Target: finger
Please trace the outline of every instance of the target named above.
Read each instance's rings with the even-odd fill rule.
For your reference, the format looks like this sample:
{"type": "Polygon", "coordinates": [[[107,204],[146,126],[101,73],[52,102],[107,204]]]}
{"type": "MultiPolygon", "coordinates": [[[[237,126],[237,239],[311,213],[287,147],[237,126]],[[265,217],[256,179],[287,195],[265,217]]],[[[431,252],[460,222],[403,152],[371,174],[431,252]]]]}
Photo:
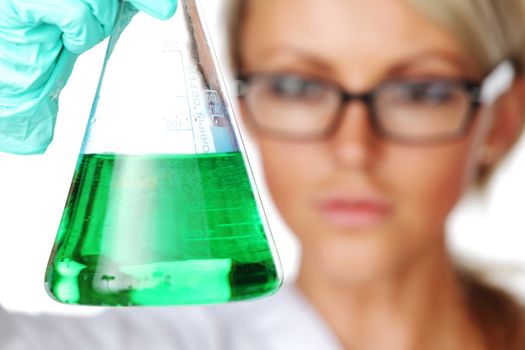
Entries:
{"type": "Polygon", "coordinates": [[[12,16],[8,18],[3,17],[9,13],[4,9],[0,3],[0,89],[1,93],[11,95],[22,94],[37,88],[43,84],[42,79],[46,79],[46,74],[51,70],[56,58],[63,47],[61,39],[62,33],[55,25],[41,25],[37,27],[29,27],[20,25],[20,18],[15,22],[12,16]]]}
{"type": "Polygon", "coordinates": [[[59,39],[53,43],[33,43],[22,45],[16,43],[12,43],[0,39],[0,90],[3,95],[8,95],[13,96],[21,94],[28,94],[35,90],[40,88],[47,80],[54,67],[56,59],[63,47],[59,39]]]}
{"type": "Polygon", "coordinates": [[[79,54],[89,49],[104,39],[105,35],[103,26],[97,19],[92,12],[90,6],[82,0],[71,0],[58,2],[51,0],[24,0],[20,1],[10,0],[2,0],[7,2],[9,8],[13,14],[11,17],[17,16],[21,24],[37,26],[45,23],[55,25],[63,32],[62,38],[65,47],[72,52],[79,54]]]}
{"type": "Polygon", "coordinates": [[[151,16],[164,20],[171,18],[175,14],[177,7],[177,0],[124,0],[129,2],[134,5],[137,9],[146,13],[151,16]]]}

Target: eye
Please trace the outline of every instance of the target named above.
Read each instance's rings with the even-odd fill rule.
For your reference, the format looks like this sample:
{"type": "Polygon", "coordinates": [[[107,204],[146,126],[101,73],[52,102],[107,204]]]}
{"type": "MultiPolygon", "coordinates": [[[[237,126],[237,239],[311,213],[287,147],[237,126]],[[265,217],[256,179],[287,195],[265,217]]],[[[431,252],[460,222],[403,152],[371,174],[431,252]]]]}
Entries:
{"type": "Polygon", "coordinates": [[[289,75],[272,77],[269,82],[269,89],[275,97],[290,99],[295,99],[316,100],[322,97],[325,93],[325,89],[322,84],[322,83],[296,76],[289,75]]]}
{"type": "Polygon", "coordinates": [[[455,103],[461,96],[461,89],[456,85],[450,82],[442,81],[437,81],[431,82],[410,82],[401,85],[396,94],[400,102],[415,104],[436,105],[441,105],[455,103]]]}

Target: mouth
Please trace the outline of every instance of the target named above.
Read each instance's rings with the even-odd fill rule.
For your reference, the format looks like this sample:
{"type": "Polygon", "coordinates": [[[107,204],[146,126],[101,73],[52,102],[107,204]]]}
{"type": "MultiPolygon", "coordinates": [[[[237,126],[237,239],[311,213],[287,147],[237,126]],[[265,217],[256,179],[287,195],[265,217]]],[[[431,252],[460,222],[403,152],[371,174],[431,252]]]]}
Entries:
{"type": "Polygon", "coordinates": [[[387,218],[392,211],[392,205],[387,201],[375,195],[367,194],[337,194],[320,201],[319,206],[319,210],[324,220],[333,225],[348,229],[368,228],[373,226],[379,224],[387,218]]]}

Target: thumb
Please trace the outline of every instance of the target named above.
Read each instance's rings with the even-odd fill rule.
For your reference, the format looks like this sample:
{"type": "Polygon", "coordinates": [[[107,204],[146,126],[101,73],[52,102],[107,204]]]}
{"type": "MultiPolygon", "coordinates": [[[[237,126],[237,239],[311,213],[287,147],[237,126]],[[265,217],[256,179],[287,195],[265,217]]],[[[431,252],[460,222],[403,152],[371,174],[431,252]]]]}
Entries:
{"type": "Polygon", "coordinates": [[[124,0],[129,2],[133,5],[139,10],[144,12],[151,16],[164,20],[168,19],[172,17],[176,11],[178,2],[177,0],[124,0]]]}

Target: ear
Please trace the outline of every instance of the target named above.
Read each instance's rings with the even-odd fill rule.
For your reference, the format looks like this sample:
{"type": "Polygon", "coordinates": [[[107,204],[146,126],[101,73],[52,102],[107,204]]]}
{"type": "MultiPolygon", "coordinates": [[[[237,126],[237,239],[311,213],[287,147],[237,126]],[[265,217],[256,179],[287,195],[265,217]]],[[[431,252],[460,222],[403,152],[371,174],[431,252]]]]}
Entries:
{"type": "Polygon", "coordinates": [[[509,151],[521,135],[525,121],[525,76],[519,75],[514,81],[510,89],[497,100],[493,108],[493,122],[486,141],[486,145],[492,151],[496,161],[504,157],[509,151]]]}

